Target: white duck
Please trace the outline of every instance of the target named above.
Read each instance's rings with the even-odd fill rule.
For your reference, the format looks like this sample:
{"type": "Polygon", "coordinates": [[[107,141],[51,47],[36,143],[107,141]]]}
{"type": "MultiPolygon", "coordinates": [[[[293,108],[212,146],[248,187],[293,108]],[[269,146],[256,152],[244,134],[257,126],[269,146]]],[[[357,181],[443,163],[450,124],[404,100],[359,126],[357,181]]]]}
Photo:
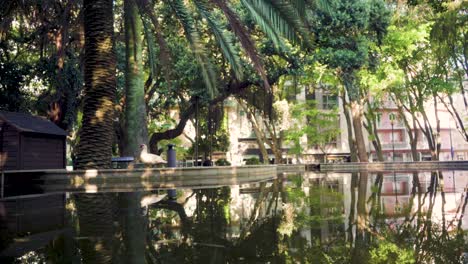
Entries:
{"type": "Polygon", "coordinates": [[[152,165],[159,164],[165,164],[168,162],[166,161],[158,155],[150,153],[148,153],[147,147],[145,144],[141,144],[140,147],[141,150],[140,157],[141,162],[147,164],[154,164],[152,165]]]}

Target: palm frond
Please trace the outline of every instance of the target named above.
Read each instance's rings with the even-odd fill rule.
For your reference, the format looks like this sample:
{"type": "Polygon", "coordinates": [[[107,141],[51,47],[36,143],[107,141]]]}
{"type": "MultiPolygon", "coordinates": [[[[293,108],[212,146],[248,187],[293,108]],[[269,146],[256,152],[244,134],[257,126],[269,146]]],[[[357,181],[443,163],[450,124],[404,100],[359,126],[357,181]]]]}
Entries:
{"type": "Polygon", "coordinates": [[[245,51],[254,65],[254,67],[262,79],[266,90],[271,92],[271,88],[269,84],[263,64],[261,60],[256,51],[256,48],[253,41],[250,37],[248,33],[239,19],[235,13],[229,8],[224,0],[211,0],[214,4],[222,10],[228,21],[233,31],[238,38],[245,51]]]}
{"type": "Polygon", "coordinates": [[[230,66],[236,77],[239,80],[243,79],[243,72],[241,62],[239,55],[236,51],[234,46],[229,38],[231,37],[227,35],[227,32],[222,30],[222,26],[213,17],[209,12],[204,2],[198,1],[193,1],[198,10],[201,16],[206,20],[218,43],[224,56],[229,62],[230,66]]]}
{"type": "Polygon", "coordinates": [[[156,49],[154,37],[151,31],[151,29],[149,23],[146,19],[142,19],[143,24],[144,34],[146,39],[148,50],[148,59],[150,66],[150,79],[155,80],[157,76],[157,68],[156,53],[156,49]]]}
{"type": "Polygon", "coordinates": [[[146,0],[138,0],[137,3],[139,11],[141,15],[144,27],[144,31],[147,42],[149,58],[151,73],[150,77],[154,80],[156,80],[157,74],[157,68],[158,64],[156,60],[156,49],[155,40],[150,27],[149,21],[147,21],[146,17],[149,18],[153,26],[159,48],[159,63],[164,74],[164,77],[169,87],[171,87],[172,77],[172,66],[172,61],[167,43],[162,34],[160,26],[156,16],[154,13],[154,10],[146,0]]]}
{"type": "Polygon", "coordinates": [[[175,0],[171,1],[168,1],[169,4],[174,11],[176,15],[181,23],[184,30],[184,33],[190,44],[193,52],[198,63],[201,69],[202,74],[208,93],[212,99],[217,91],[216,86],[216,75],[210,62],[206,55],[206,52],[200,40],[199,35],[194,26],[195,22],[191,16],[189,11],[183,2],[183,0],[175,0]]]}
{"type": "Polygon", "coordinates": [[[305,12],[307,3],[303,0],[242,0],[242,2],[247,8],[251,12],[252,16],[257,22],[261,26],[267,23],[271,24],[271,28],[292,42],[311,47],[311,35],[306,26],[305,12]]]}
{"type": "Polygon", "coordinates": [[[255,21],[265,33],[273,43],[275,47],[280,49],[284,49],[285,47],[284,43],[277,33],[277,31],[272,24],[270,19],[260,10],[257,9],[257,6],[252,5],[249,0],[241,0],[242,4],[246,7],[255,21]]]}

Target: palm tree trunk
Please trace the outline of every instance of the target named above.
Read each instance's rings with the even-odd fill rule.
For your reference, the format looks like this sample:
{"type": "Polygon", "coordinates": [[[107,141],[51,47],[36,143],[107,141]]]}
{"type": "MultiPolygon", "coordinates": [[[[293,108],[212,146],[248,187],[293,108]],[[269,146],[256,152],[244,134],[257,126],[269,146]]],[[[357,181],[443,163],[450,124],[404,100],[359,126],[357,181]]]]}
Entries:
{"type": "Polygon", "coordinates": [[[126,54],[126,62],[125,79],[126,89],[125,122],[125,140],[123,148],[123,155],[137,157],[139,153],[139,144],[148,144],[148,134],[146,124],[146,113],[145,94],[143,78],[142,61],[142,22],[138,12],[138,8],[135,0],[124,0],[124,7],[125,34],[126,54]]]}
{"type": "Polygon", "coordinates": [[[112,154],[113,123],[114,111],[114,104],[116,88],[116,59],[113,46],[114,42],[113,33],[113,0],[85,0],[83,4],[84,12],[85,45],[84,68],[84,99],[82,128],[80,132],[80,141],[77,147],[77,152],[76,167],[80,169],[103,168],[109,168],[112,154]]]}
{"type": "MultiPolygon", "coordinates": [[[[84,65],[84,79],[85,83],[84,92],[83,119],[77,151],[76,168],[81,169],[101,169],[110,167],[112,152],[114,102],[116,87],[116,60],[113,46],[114,42],[113,33],[113,0],[83,0],[84,16],[85,46],[84,65]]],[[[77,194],[75,198],[79,222],[79,236],[88,238],[80,241],[80,245],[84,263],[111,263],[115,229],[113,223],[115,203],[115,198],[110,194],[77,194]]]]}

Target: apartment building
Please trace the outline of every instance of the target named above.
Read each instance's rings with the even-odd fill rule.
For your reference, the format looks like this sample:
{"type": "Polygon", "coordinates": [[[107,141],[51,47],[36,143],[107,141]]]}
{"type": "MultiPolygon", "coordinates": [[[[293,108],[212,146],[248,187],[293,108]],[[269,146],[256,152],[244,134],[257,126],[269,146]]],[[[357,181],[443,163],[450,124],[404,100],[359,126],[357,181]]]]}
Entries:
{"type": "MultiPolygon", "coordinates": [[[[390,100],[385,100],[378,112],[377,117],[377,128],[382,147],[383,156],[386,161],[412,161],[410,139],[407,130],[395,104],[390,100]]],[[[468,159],[468,144],[463,138],[456,128],[456,124],[451,115],[441,103],[437,104],[437,110],[432,102],[426,102],[425,109],[431,126],[435,129],[437,124],[435,115],[436,111],[440,121],[440,140],[441,144],[440,151],[439,160],[464,160],[468,159]]],[[[413,126],[412,119],[410,115],[406,113],[406,117],[409,122],[412,133],[417,135],[417,146],[418,156],[415,160],[431,160],[431,154],[427,139],[419,126],[413,126]]],[[[377,160],[376,151],[370,144],[370,160],[377,160]]],[[[424,124],[424,120],[422,119],[421,115],[417,115],[418,121],[424,124]]]]}
{"type": "MultiPolygon", "coordinates": [[[[315,100],[317,108],[327,111],[333,109],[338,108],[338,115],[336,125],[341,132],[335,139],[321,148],[307,143],[307,137],[301,138],[302,147],[306,150],[300,155],[295,155],[290,153],[290,146],[287,142],[283,142],[281,148],[283,158],[289,163],[308,163],[331,162],[343,162],[349,160],[349,148],[346,121],[343,112],[343,105],[337,94],[332,93],[325,87],[321,87],[314,89],[307,86],[302,86],[295,89],[291,89],[292,92],[286,96],[289,102],[295,102],[303,103],[307,100],[315,100]]],[[[233,165],[238,165],[245,164],[245,160],[254,157],[264,160],[259,150],[257,140],[251,124],[242,108],[234,98],[229,98],[224,103],[226,115],[227,114],[229,137],[230,135],[230,148],[226,155],[227,159],[233,165]]],[[[275,158],[270,148],[266,146],[268,154],[267,158],[271,161],[275,158]]],[[[292,82],[286,82],[284,86],[292,86],[292,82]]],[[[307,124],[307,120],[303,121],[307,124]]]]}

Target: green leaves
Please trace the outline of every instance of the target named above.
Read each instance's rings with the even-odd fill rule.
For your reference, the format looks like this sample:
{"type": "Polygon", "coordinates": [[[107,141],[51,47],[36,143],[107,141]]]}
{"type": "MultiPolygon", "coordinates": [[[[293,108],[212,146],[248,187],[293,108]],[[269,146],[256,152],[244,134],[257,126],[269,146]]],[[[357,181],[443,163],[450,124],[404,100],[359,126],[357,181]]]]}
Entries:
{"type": "Polygon", "coordinates": [[[312,47],[311,36],[306,27],[305,16],[306,5],[304,1],[296,0],[297,1],[275,0],[271,1],[259,0],[241,0],[242,4],[248,9],[252,17],[260,27],[267,35],[270,38],[277,48],[284,49],[284,44],[279,34],[296,44],[301,44],[308,47],[312,47]]]}
{"type": "Polygon", "coordinates": [[[200,66],[201,71],[208,93],[212,99],[217,92],[217,77],[211,64],[210,61],[206,55],[206,52],[202,43],[199,35],[195,28],[195,22],[191,16],[189,11],[182,0],[175,0],[169,2],[170,6],[171,6],[182,25],[186,37],[189,41],[193,52],[197,61],[200,66]]]}
{"type": "Polygon", "coordinates": [[[315,146],[319,148],[324,152],[326,151],[326,145],[333,141],[340,133],[338,122],[338,114],[336,110],[337,109],[329,110],[318,109],[314,101],[309,100],[305,103],[296,104],[292,108],[291,115],[296,122],[286,134],[286,139],[293,144],[293,152],[298,154],[302,152],[303,148],[301,143],[301,139],[303,136],[307,136],[307,145],[311,146],[315,146]]]}
{"type": "Polygon", "coordinates": [[[235,75],[238,80],[242,80],[244,76],[240,57],[232,42],[232,37],[224,30],[220,24],[210,13],[207,8],[206,4],[201,1],[194,1],[194,3],[201,16],[206,20],[208,25],[210,29],[213,33],[222,52],[224,56],[229,62],[231,68],[235,75]]]}

